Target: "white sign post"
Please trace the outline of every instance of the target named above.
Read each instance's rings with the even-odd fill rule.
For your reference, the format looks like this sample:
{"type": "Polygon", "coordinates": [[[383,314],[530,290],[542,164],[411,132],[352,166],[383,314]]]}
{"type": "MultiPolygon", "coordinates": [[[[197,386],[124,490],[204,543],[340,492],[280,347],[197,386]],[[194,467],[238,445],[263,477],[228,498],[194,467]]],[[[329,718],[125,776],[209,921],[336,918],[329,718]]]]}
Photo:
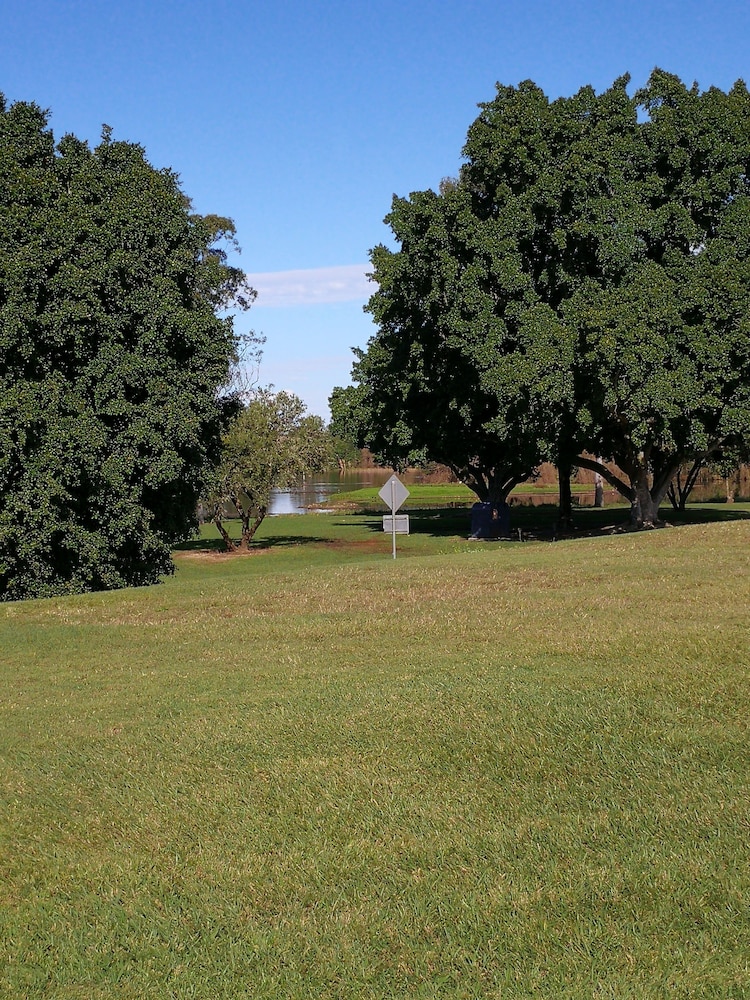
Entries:
{"type": "Polygon", "coordinates": [[[408,491],[395,474],[387,482],[379,492],[380,498],[392,509],[390,518],[384,517],[384,531],[390,526],[392,534],[392,550],[393,558],[396,559],[396,533],[409,533],[409,527],[408,516],[403,516],[397,519],[396,512],[402,505],[409,495],[408,491]]]}

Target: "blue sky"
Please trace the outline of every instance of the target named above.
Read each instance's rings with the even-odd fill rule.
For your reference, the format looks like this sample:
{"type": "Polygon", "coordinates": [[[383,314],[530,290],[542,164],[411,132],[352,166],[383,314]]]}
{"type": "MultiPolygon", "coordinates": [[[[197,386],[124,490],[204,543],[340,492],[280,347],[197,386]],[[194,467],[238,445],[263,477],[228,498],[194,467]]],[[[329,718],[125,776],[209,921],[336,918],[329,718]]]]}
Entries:
{"type": "Polygon", "coordinates": [[[362,306],[368,295],[366,274],[369,249],[390,237],[382,221],[395,194],[437,186],[442,177],[457,173],[464,137],[481,101],[492,100],[496,80],[508,85],[532,78],[552,97],[571,94],[586,83],[601,91],[625,71],[641,86],[656,64],[702,86],[729,87],[738,78],[750,79],[750,2],[746,0],[608,0],[506,0],[401,0],[259,0],[196,0],[105,3],[88,0],[1,0],[0,88],[9,100],[31,100],[52,111],[50,122],[58,138],[68,131],[96,143],[104,122],[113,127],[113,138],[141,142],[154,166],[175,168],[197,211],[229,215],[236,221],[244,266],[260,293],[255,307],[236,322],[241,333],[253,329],[267,338],[259,380],[298,393],[315,413],[325,416],[331,387],[349,382],[352,346],[364,346],[374,329],[362,306]]]}

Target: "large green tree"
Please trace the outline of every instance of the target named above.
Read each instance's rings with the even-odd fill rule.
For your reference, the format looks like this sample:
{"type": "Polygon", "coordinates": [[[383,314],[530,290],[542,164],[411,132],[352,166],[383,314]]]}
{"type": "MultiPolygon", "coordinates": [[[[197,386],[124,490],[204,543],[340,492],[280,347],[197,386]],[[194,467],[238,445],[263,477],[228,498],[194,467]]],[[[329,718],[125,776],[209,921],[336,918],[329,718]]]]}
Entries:
{"type": "Polygon", "coordinates": [[[221,240],[234,238],[231,220],[194,215],[173,171],[152,168],[139,145],[113,141],[108,128],[96,149],[68,134],[56,146],[45,112],[32,103],[7,104],[0,97],[0,598],[11,599],[149,583],[171,570],[170,545],[190,533],[205,469],[218,445],[220,426],[217,398],[237,351],[231,318],[223,313],[229,305],[246,306],[253,297],[239,269],[229,266],[221,240]]]}
{"type": "Polygon", "coordinates": [[[565,469],[574,463],[597,470],[631,500],[635,523],[653,524],[672,476],[683,463],[705,458],[748,436],[750,377],[750,96],[741,82],[727,92],[686,87],[675,77],[656,69],[646,87],[630,97],[627,76],[599,95],[587,86],[572,97],[552,101],[533,83],[498,88],[494,101],[484,104],[468,135],[458,181],[395,201],[388,221],[401,248],[395,252],[379,246],[371,254],[378,287],[368,304],[379,329],[353,367],[355,390],[346,397],[356,408],[363,436],[387,457],[419,447],[450,467],[484,499],[505,491],[545,456],[565,469]],[[617,463],[619,475],[598,459],[617,463]]]}
{"type": "MultiPolygon", "coordinates": [[[[566,315],[577,331],[576,365],[579,382],[580,443],[592,453],[612,459],[625,474],[625,480],[608,477],[632,503],[634,523],[653,524],[671,481],[683,463],[704,461],[748,439],[750,424],[750,96],[742,82],[727,93],[712,88],[702,94],[696,85],[688,89],[675,77],[656,70],[646,86],[634,96],[630,124],[604,171],[600,167],[599,186],[612,177],[612,192],[594,214],[580,209],[575,218],[585,219],[593,262],[590,279],[581,283],[566,306],[566,315]]],[[[593,464],[583,456],[578,464],[593,464]]]]}
{"type": "Polygon", "coordinates": [[[393,466],[423,458],[446,465],[483,500],[503,501],[514,485],[531,475],[538,463],[552,455],[549,442],[557,439],[559,419],[572,392],[568,333],[523,273],[518,255],[518,236],[506,218],[478,218],[471,193],[463,184],[447,184],[441,195],[430,191],[413,194],[409,199],[396,198],[387,220],[402,248],[396,253],[381,245],[371,253],[378,288],[367,306],[379,328],[365,352],[359,352],[353,371],[355,387],[347,396],[332,396],[334,413],[348,398],[364,444],[393,466]]]}

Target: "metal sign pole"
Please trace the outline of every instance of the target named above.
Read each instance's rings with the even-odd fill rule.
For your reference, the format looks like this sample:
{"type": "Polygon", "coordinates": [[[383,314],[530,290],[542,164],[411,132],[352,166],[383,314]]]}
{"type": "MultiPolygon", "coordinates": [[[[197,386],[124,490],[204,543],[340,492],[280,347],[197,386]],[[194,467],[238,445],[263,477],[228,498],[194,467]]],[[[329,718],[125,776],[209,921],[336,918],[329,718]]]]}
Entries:
{"type": "Polygon", "coordinates": [[[395,478],[392,478],[391,483],[391,499],[392,521],[392,556],[395,561],[396,557],[396,483],[395,478]]]}
{"type": "MultiPolygon", "coordinates": [[[[385,505],[390,506],[391,510],[392,556],[396,560],[396,533],[409,533],[409,520],[408,515],[402,516],[397,524],[396,517],[396,512],[409,496],[409,492],[395,474],[379,490],[378,495],[385,505]]],[[[388,515],[383,517],[383,530],[387,531],[388,515]]]]}

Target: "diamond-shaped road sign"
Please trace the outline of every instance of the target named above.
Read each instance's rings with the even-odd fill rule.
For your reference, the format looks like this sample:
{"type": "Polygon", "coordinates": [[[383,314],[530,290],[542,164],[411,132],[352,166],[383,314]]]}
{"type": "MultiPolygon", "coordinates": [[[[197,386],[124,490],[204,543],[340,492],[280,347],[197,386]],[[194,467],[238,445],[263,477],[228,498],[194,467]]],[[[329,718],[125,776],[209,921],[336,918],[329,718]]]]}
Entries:
{"type": "Polygon", "coordinates": [[[406,487],[402,483],[394,473],[378,493],[383,502],[391,508],[393,515],[398,510],[410,494],[406,487]]]}

